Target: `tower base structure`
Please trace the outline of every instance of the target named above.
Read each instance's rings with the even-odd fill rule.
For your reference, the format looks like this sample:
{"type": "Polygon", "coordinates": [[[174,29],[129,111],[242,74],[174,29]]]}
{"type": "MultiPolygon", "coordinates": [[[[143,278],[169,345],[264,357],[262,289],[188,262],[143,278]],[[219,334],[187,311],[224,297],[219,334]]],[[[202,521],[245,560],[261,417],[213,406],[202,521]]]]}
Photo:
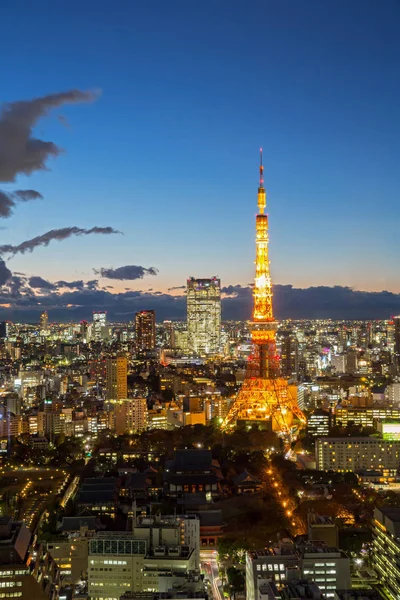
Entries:
{"type": "Polygon", "coordinates": [[[296,418],[301,424],[305,424],[305,417],[297,405],[296,386],[289,386],[286,379],[280,377],[272,379],[254,378],[246,378],[223,424],[223,429],[241,422],[252,423],[258,422],[264,428],[286,436],[290,436],[295,426],[296,418]]]}

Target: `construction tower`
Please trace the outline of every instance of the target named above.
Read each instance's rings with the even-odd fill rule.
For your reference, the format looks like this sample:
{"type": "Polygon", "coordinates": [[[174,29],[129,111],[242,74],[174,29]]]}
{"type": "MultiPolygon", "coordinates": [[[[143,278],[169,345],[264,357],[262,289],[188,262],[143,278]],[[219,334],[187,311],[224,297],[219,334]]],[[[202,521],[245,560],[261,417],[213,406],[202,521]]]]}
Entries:
{"type": "Polygon", "coordinates": [[[241,388],[223,423],[223,427],[231,426],[239,421],[252,422],[263,422],[274,431],[287,435],[292,431],[294,416],[304,424],[305,418],[297,403],[296,386],[290,386],[280,373],[279,358],[276,351],[276,333],[278,324],[273,315],[272,298],[272,287],[270,275],[268,225],[268,215],[264,213],[266,206],[266,194],[264,186],[262,155],[262,148],[260,154],[260,178],[258,190],[258,213],[256,217],[256,270],[253,294],[254,302],[251,332],[253,347],[253,352],[249,359],[245,379],[241,388]]]}

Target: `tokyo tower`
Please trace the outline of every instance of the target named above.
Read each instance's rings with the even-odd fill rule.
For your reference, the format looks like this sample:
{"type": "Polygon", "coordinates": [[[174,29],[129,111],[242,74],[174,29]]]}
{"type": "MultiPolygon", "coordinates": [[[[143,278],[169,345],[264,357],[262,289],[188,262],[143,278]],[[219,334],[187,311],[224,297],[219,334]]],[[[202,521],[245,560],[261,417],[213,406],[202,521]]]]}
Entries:
{"type": "Polygon", "coordinates": [[[239,421],[250,422],[263,422],[274,431],[287,435],[291,433],[294,417],[305,423],[306,419],[297,404],[297,397],[296,386],[290,386],[280,373],[279,358],[276,351],[276,333],[278,324],[273,315],[272,298],[272,287],[270,273],[268,225],[268,215],[264,213],[266,206],[266,194],[264,186],[264,170],[262,160],[262,149],[260,149],[260,178],[258,190],[258,213],[256,217],[256,269],[253,296],[254,302],[251,326],[251,334],[253,346],[253,354],[249,359],[245,379],[241,388],[223,423],[223,428],[233,425],[239,421]]]}

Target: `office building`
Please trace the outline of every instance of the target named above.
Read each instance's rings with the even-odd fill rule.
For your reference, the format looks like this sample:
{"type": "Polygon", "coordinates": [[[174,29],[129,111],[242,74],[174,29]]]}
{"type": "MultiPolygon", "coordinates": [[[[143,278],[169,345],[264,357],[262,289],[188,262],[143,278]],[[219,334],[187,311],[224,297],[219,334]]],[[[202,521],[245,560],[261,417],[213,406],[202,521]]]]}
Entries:
{"type": "Polygon", "coordinates": [[[316,470],[346,472],[356,472],[360,470],[380,471],[381,473],[390,475],[397,472],[400,462],[400,441],[394,440],[386,440],[373,437],[345,437],[341,438],[325,437],[316,440],[316,470]]]}
{"type": "Polygon", "coordinates": [[[146,398],[126,398],[114,401],[115,427],[115,433],[118,435],[122,435],[128,433],[133,433],[142,431],[147,428],[148,420],[148,414],[146,398]]]}
{"type": "Polygon", "coordinates": [[[326,598],[334,598],[336,589],[347,589],[351,588],[350,571],[350,559],[344,552],[335,547],[331,547],[320,541],[307,542],[303,544],[294,544],[290,539],[283,539],[274,547],[268,547],[260,551],[248,552],[246,556],[246,580],[247,600],[257,600],[259,596],[259,584],[267,578],[278,586],[283,586],[285,582],[291,579],[291,573],[296,570],[298,579],[302,578],[314,581],[326,598]]]}
{"type": "Polygon", "coordinates": [[[317,409],[312,413],[310,414],[307,423],[307,430],[309,435],[315,437],[328,436],[330,427],[331,418],[330,413],[321,409],[317,409]]]}
{"type": "Polygon", "coordinates": [[[331,366],[333,370],[334,370],[336,374],[343,374],[346,372],[346,368],[347,360],[346,354],[336,354],[331,356],[331,366]]]}
{"type": "Polygon", "coordinates": [[[88,563],[88,543],[90,538],[100,529],[101,525],[99,519],[95,516],[80,516],[76,517],[64,517],[62,523],[59,536],[52,539],[47,545],[47,550],[58,565],[63,584],[76,584],[87,575],[88,563]]]}
{"type": "Polygon", "coordinates": [[[400,598],[400,568],[399,564],[400,548],[400,508],[388,506],[384,506],[380,508],[375,508],[372,524],[373,532],[373,549],[371,553],[373,564],[375,569],[378,574],[378,579],[380,584],[390,596],[394,600],[400,598]]]}
{"type": "Polygon", "coordinates": [[[281,344],[280,342],[281,350],[281,372],[284,377],[289,377],[296,376],[298,372],[298,342],[296,336],[291,332],[286,331],[284,332],[280,332],[281,344]]]}
{"type": "Polygon", "coordinates": [[[337,407],[335,410],[335,420],[336,424],[345,427],[350,423],[354,423],[356,425],[361,425],[364,427],[374,427],[376,422],[389,419],[392,420],[396,420],[400,419],[400,407],[393,408],[385,406],[379,406],[375,406],[362,408],[342,407],[337,407]]]}
{"type": "Polygon", "coordinates": [[[358,354],[357,350],[349,349],[346,354],[346,373],[350,374],[354,374],[358,372],[358,354]]]}
{"type": "Polygon", "coordinates": [[[86,320],[82,320],[80,323],[80,335],[83,341],[86,342],[88,341],[88,323],[86,320]]]}
{"type": "Polygon", "coordinates": [[[399,359],[400,355],[400,316],[396,316],[393,318],[394,328],[394,350],[395,354],[399,359]]]}
{"type": "Polygon", "coordinates": [[[187,313],[188,341],[189,349],[192,353],[200,355],[209,355],[218,354],[220,350],[221,318],[221,297],[220,280],[214,277],[210,279],[200,279],[190,278],[187,282],[187,313]]]}
{"type": "Polygon", "coordinates": [[[314,511],[309,511],[307,516],[308,532],[308,537],[309,541],[322,541],[331,547],[338,547],[339,541],[339,529],[333,517],[325,516],[320,515],[314,511]]]}
{"type": "Polygon", "coordinates": [[[389,384],[386,388],[385,393],[385,397],[390,405],[394,407],[399,407],[400,409],[400,383],[397,382],[389,384]]]}
{"type": "Polygon", "coordinates": [[[9,324],[7,321],[3,321],[1,322],[0,323],[0,339],[7,339],[9,334],[9,324]]]}
{"type": "Polygon", "coordinates": [[[258,587],[258,600],[310,600],[324,600],[322,593],[318,586],[309,579],[302,579],[297,568],[290,572],[290,577],[283,587],[279,587],[273,582],[268,579],[260,579],[258,587]]]}
{"type": "MultiPolygon", "coordinates": [[[[46,569],[49,564],[37,565],[33,571],[26,564],[29,555],[29,551],[32,535],[30,531],[23,522],[13,522],[12,517],[0,517],[0,598],[29,598],[29,600],[48,600],[50,596],[50,588],[54,588],[54,584],[58,583],[57,579],[52,580],[50,570],[45,573],[46,577],[44,580],[43,572],[39,572],[40,568],[46,569]]],[[[38,555],[38,561],[42,558],[38,555]]]]}
{"type": "Polygon", "coordinates": [[[40,319],[40,326],[41,332],[47,332],[48,330],[48,315],[47,311],[45,311],[41,314],[40,319]]]}
{"type": "Polygon", "coordinates": [[[100,342],[103,338],[104,328],[106,327],[107,317],[107,313],[104,311],[93,311],[92,337],[93,341],[100,342]]]}
{"type": "Polygon", "coordinates": [[[107,400],[117,400],[126,399],[128,395],[127,384],[127,373],[128,365],[126,356],[121,355],[116,357],[108,358],[106,362],[106,396],[107,400]]]}
{"type": "Polygon", "coordinates": [[[89,541],[88,593],[92,600],[109,599],[119,599],[125,592],[155,592],[162,591],[162,580],[166,573],[170,578],[174,576],[178,579],[199,568],[200,527],[198,517],[175,517],[164,516],[155,518],[143,518],[138,520],[134,517],[133,532],[105,532],[99,533],[89,541]]]}
{"type": "Polygon", "coordinates": [[[155,310],[142,310],[144,311],[137,312],[135,316],[135,325],[136,347],[138,351],[150,351],[154,349],[156,344],[155,323],[155,310]]]}
{"type": "Polygon", "coordinates": [[[164,335],[164,341],[165,345],[169,348],[175,348],[175,332],[174,323],[170,321],[164,321],[163,323],[164,335]]]}

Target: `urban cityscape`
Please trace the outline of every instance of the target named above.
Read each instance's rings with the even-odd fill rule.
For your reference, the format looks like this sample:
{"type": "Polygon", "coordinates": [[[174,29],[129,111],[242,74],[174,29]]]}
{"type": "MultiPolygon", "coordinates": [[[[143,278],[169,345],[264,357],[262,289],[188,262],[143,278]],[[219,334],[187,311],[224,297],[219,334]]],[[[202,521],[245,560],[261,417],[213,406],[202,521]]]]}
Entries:
{"type": "MultiPolygon", "coordinates": [[[[36,82],[31,84],[18,52],[29,55],[31,34],[11,59],[25,81],[6,91],[0,112],[0,217],[8,226],[0,230],[0,599],[49,600],[400,600],[400,292],[392,267],[398,264],[396,194],[397,170],[391,181],[394,141],[383,147],[362,98],[372,79],[382,77],[382,95],[392,86],[391,50],[398,47],[399,7],[390,0],[382,7],[356,1],[347,11],[337,3],[256,1],[253,5],[206,2],[201,8],[173,0],[171,11],[159,0],[151,7],[123,1],[107,7],[88,2],[65,10],[39,2],[37,13],[28,2],[20,27],[48,33],[56,54],[45,60],[39,47],[32,48],[31,67],[37,56],[36,82]],[[342,119],[350,141],[364,110],[358,135],[369,128],[388,177],[368,168],[371,156],[347,165],[339,124],[329,123],[318,138],[312,127],[293,170],[277,140],[300,135],[285,131],[283,120],[299,107],[290,86],[300,80],[307,97],[299,123],[327,110],[342,119]],[[120,109],[102,113],[102,135],[89,141],[97,147],[87,156],[92,117],[76,128],[69,123],[81,103],[99,105],[102,90],[43,93],[43,81],[72,78],[79,82],[97,77],[113,83],[126,77],[127,104],[144,101],[134,126],[124,121],[125,100],[109,84],[108,92],[120,109]],[[276,106],[280,126],[245,100],[240,87],[261,77],[252,64],[254,49],[273,80],[276,63],[285,91],[276,106]],[[196,176],[182,173],[179,160],[197,163],[187,144],[195,113],[197,139],[205,156],[196,176]],[[57,135],[79,155],[61,174],[49,166],[52,159],[63,162],[64,147],[48,140],[57,135]],[[328,180],[334,174],[347,187],[341,204],[332,206],[328,180]],[[227,69],[228,96],[220,96],[213,75],[216,64],[227,69]],[[272,35],[271,47],[279,39],[279,58],[268,59],[265,45],[252,31],[272,35]],[[331,104],[317,101],[329,79],[341,83],[331,104]],[[165,131],[158,137],[157,114],[170,104],[165,131]],[[64,44],[74,38],[77,53],[69,64],[64,44]],[[367,186],[380,193],[371,216],[367,186]],[[225,158],[214,172],[214,144],[225,158]],[[233,166],[230,156],[243,141],[245,148],[233,166]],[[34,89],[29,100],[12,100],[11,93],[28,96],[24,88],[34,89]],[[45,192],[22,188],[24,176],[45,192]],[[326,191],[323,198],[313,199],[312,184],[326,191]],[[129,163],[116,166],[115,157],[129,153],[129,163]],[[331,144],[329,169],[320,152],[331,144]],[[236,135],[222,145],[218,135],[232,131],[236,135]],[[230,120],[230,95],[234,89],[234,118],[230,120]],[[310,156],[309,170],[303,180],[302,165],[310,156]],[[190,107],[191,119],[180,105],[182,97],[190,107]],[[56,111],[71,104],[71,117],[56,111]],[[79,137],[87,138],[69,145],[69,135],[79,137]],[[345,113],[358,93],[353,114],[345,113]],[[136,256],[127,265],[122,251],[136,256]],[[387,237],[376,235],[383,221],[387,237]],[[130,76],[139,84],[136,99],[130,76]],[[337,49],[337,35],[342,35],[343,49],[337,49]],[[282,284],[289,272],[294,284],[282,284]],[[66,130],[56,135],[55,122],[66,130]],[[67,217],[79,225],[64,226],[67,217]],[[349,172],[357,170],[356,186],[349,172]]],[[[392,135],[399,124],[390,114],[399,86],[379,108],[374,97],[367,108],[392,135]]],[[[8,7],[8,21],[16,23],[15,7],[8,7]]]]}

